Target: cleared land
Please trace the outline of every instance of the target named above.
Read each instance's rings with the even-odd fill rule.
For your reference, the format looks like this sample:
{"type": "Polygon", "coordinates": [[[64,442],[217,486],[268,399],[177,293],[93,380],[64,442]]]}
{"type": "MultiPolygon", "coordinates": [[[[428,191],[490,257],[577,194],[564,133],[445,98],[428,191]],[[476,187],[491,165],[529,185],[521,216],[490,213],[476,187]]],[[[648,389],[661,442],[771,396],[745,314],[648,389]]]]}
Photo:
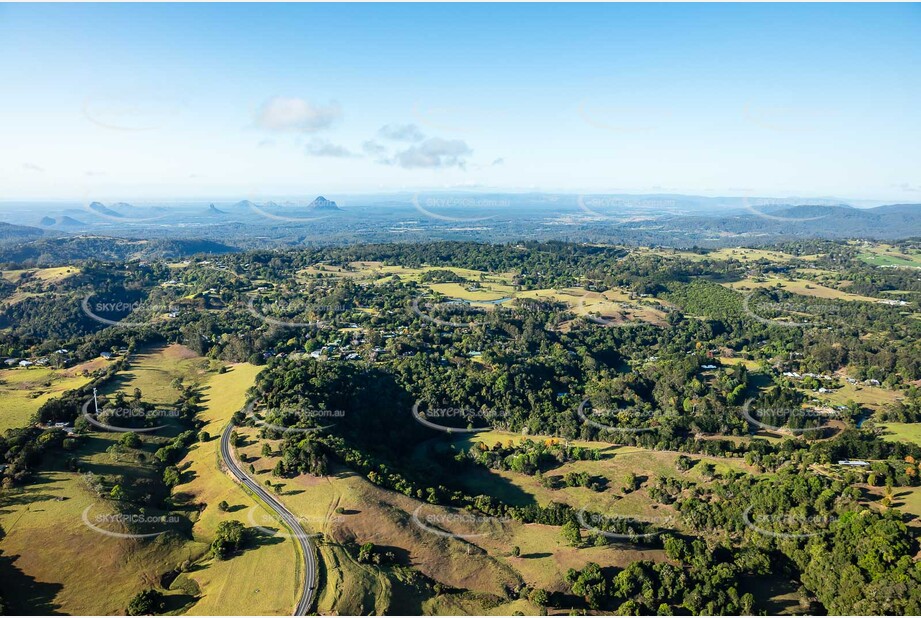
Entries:
{"type": "Polygon", "coordinates": [[[46,401],[60,396],[63,392],[79,388],[90,382],[92,378],[83,374],[82,368],[58,370],[47,367],[30,367],[0,370],[0,434],[11,428],[26,427],[30,422],[32,417],[46,401]]]}
{"type": "Polygon", "coordinates": [[[862,247],[863,251],[857,256],[866,263],[876,266],[891,267],[921,268],[921,251],[913,250],[901,250],[891,245],[889,244],[867,244],[862,247]]]}
{"type": "MultiPolygon", "coordinates": [[[[184,518],[175,523],[154,524],[152,528],[165,533],[151,539],[117,538],[92,529],[83,519],[85,511],[89,522],[112,532],[129,532],[120,522],[105,519],[114,514],[112,501],[94,492],[82,473],[70,471],[68,460],[76,458],[82,471],[90,472],[98,479],[112,479],[117,475],[124,487],[132,487],[151,474],[150,462],[157,445],[144,436],[140,449],[114,450],[119,434],[102,432],[88,434],[80,438],[76,450],[59,453],[47,459],[39,470],[36,481],[21,489],[4,490],[0,502],[0,524],[7,535],[0,542],[0,549],[16,575],[2,582],[5,597],[15,608],[20,604],[31,613],[62,613],[84,615],[124,613],[130,599],[142,589],[157,586],[165,574],[178,566],[191,554],[201,553],[202,548],[191,547],[183,537],[184,518]],[[79,568],[62,568],[61,565],[83,565],[79,568]]],[[[170,599],[171,609],[179,609],[193,599],[190,595],[180,594],[170,599]]],[[[153,508],[148,514],[164,515],[153,508]]]]}
{"type": "MultiPolygon", "coordinates": [[[[254,509],[266,514],[263,507],[227,474],[218,468],[219,435],[234,413],[245,405],[245,392],[253,383],[261,368],[247,364],[230,365],[228,373],[212,375],[203,388],[205,410],[198,416],[207,423],[203,429],[212,437],[208,441],[196,444],[179,466],[184,469],[183,478],[188,480],[175,488],[174,494],[179,495],[187,502],[204,506],[192,528],[195,541],[207,547],[213,541],[215,531],[221,521],[235,519],[251,527],[248,515],[254,509]],[[217,505],[224,500],[230,505],[228,512],[221,511],[217,505]]],[[[196,583],[201,593],[200,600],[186,613],[190,615],[219,615],[233,608],[233,613],[241,615],[288,615],[294,606],[300,583],[294,574],[298,559],[292,539],[263,537],[256,545],[227,561],[207,560],[185,576],[196,583]]],[[[259,518],[262,525],[277,527],[277,523],[268,518],[267,514],[259,518]]]]}
{"type": "MultiPolygon", "coordinates": [[[[674,477],[699,482],[705,481],[696,467],[686,472],[679,472],[676,467],[677,453],[662,451],[653,451],[631,446],[617,446],[602,442],[572,441],[573,444],[599,450],[602,456],[598,461],[576,461],[567,463],[545,473],[544,477],[559,480],[568,472],[586,472],[594,477],[604,477],[608,482],[608,488],[601,493],[582,487],[566,487],[551,489],[541,484],[539,477],[510,471],[479,469],[458,479],[474,495],[481,493],[495,496],[510,504],[521,505],[535,503],[544,505],[552,501],[564,502],[578,508],[585,508],[597,512],[640,519],[674,515],[670,508],[659,505],[648,497],[644,490],[626,493],[621,491],[622,479],[630,472],[636,473],[644,485],[659,476],[674,477]]],[[[505,432],[491,431],[455,438],[455,447],[468,450],[479,441],[491,447],[496,443],[520,443],[526,437],[505,432]]],[[[696,455],[691,458],[696,462],[708,462],[714,465],[717,475],[731,471],[753,472],[741,459],[716,458],[696,455]]],[[[548,439],[533,436],[534,441],[548,439]]]]}
{"type": "Polygon", "coordinates": [[[198,384],[209,377],[209,373],[217,369],[219,363],[199,356],[187,347],[177,344],[171,346],[154,348],[136,353],[132,356],[130,368],[121,374],[101,391],[102,394],[112,394],[119,390],[129,395],[137,388],[141,389],[144,400],[158,405],[171,405],[177,400],[179,392],[171,383],[178,377],[185,385],[198,384]]]}
{"type": "Polygon", "coordinates": [[[748,278],[733,282],[722,283],[727,287],[740,291],[746,291],[759,288],[779,288],[792,293],[819,298],[853,301],[878,302],[876,298],[855,294],[824,286],[813,281],[778,277],[765,277],[761,278],[748,278]]]}
{"type": "Polygon", "coordinates": [[[882,437],[887,440],[892,441],[898,441],[911,442],[915,444],[921,445],[921,423],[904,423],[889,422],[876,425],[884,430],[882,437]]]}
{"type": "Polygon", "coordinates": [[[825,404],[832,406],[846,405],[852,401],[857,403],[864,407],[874,411],[879,409],[883,406],[899,401],[903,396],[899,391],[895,391],[880,387],[860,384],[853,384],[840,377],[840,387],[821,394],[815,391],[804,390],[805,393],[825,404]]]}
{"type": "Polygon", "coordinates": [[[2,278],[11,283],[17,283],[22,280],[24,276],[43,282],[57,283],[80,272],[80,269],[76,267],[65,266],[63,267],[57,267],[37,269],[9,270],[2,271],[2,278]]]}
{"type": "Polygon", "coordinates": [[[666,257],[678,257],[693,261],[716,260],[736,260],[747,263],[762,260],[773,262],[787,263],[794,260],[813,261],[819,259],[820,255],[812,255],[798,256],[770,250],[735,247],[737,248],[726,248],[706,253],[700,253],[676,250],[654,249],[635,249],[639,253],[649,253],[666,257]]]}
{"type": "Polygon", "coordinates": [[[398,276],[400,280],[420,282],[424,274],[433,271],[449,271],[464,278],[467,282],[433,283],[423,284],[427,289],[450,298],[465,301],[482,308],[490,308],[498,305],[513,304],[516,299],[537,299],[564,303],[576,314],[582,316],[593,315],[609,321],[613,324],[641,321],[657,324],[665,324],[666,314],[653,305],[666,303],[653,299],[632,297],[628,292],[618,289],[612,289],[602,292],[594,292],[580,287],[553,289],[517,290],[513,284],[514,273],[497,273],[454,267],[429,267],[413,268],[384,265],[379,262],[352,262],[346,267],[318,264],[299,272],[302,277],[320,276],[352,279],[363,282],[386,283],[398,276]]]}
{"type": "MultiPolygon", "coordinates": [[[[218,616],[233,607],[233,613],[260,615],[289,615],[299,587],[293,571],[297,560],[293,542],[262,537],[240,554],[225,561],[204,560],[174,579],[165,575],[186,561],[196,562],[207,553],[219,521],[236,518],[250,527],[244,515],[258,504],[218,468],[217,436],[234,412],[244,405],[246,389],[251,386],[260,368],[245,364],[232,366],[223,374],[203,369],[202,360],[178,346],[147,351],[142,357],[141,372],[131,369],[118,383],[131,390],[136,384],[146,392],[158,393],[160,402],[175,402],[176,391],[168,386],[175,375],[193,378],[203,386],[205,431],[216,437],[194,446],[180,465],[183,482],[173,491],[184,517],[160,536],[143,540],[115,538],[90,529],[82,519],[88,506],[90,521],[110,515],[111,501],[96,495],[81,473],[68,471],[67,458],[76,457],[82,468],[102,478],[119,478],[130,487],[151,474],[149,462],[159,445],[144,435],[141,449],[113,450],[120,435],[95,431],[80,438],[78,448],[49,459],[39,471],[37,481],[23,489],[4,490],[0,496],[0,525],[6,535],[0,541],[0,560],[6,561],[9,577],[0,583],[3,595],[12,608],[32,613],[122,614],[131,598],[143,588],[167,588],[167,610],[173,612],[218,616]],[[224,499],[232,506],[225,513],[216,505],[224,499]],[[83,564],[81,569],[60,569],[61,564],[83,564]],[[37,549],[35,539],[43,539],[37,549]]],[[[115,532],[127,532],[118,523],[99,524],[115,532]]],[[[90,369],[105,362],[92,361],[83,368],[90,369]]],[[[71,379],[88,379],[80,374],[71,379]]]]}
{"type": "MultiPolygon", "coordinates": [[[[456,513],[377,487],[361,477],[343,469],[336,469],[329,477],[319,478],[302,475],[292,479],[277,480],[269,474],[277,459],[277,452],[263,458],[259,441],[251,439],[239,451],[256,467],[257,477],[283,483],[279,498],[300,517],[305,528],[325,535],[318,542],[321,564],[318,612],[343,614],[392,613],[421,614],[433,593],[430,588],[421,591],[404,569],[407,565],[430,580],[440,582],[450,588],[474,590],[485,595],[503,595],[506,587],[520,583],[519,576],[499,559],[486,555],[472,544],[480,539],[466,540],[435,534],[415,524],[412,516],[420,507],[426,510],[418,515],[426,522],[430,516],[439,521],[433,526],[463,534],[466,522],[456,520],[456,513]],[[367,542],[393,549],[402,567],[378,568],[357,563],[354,558],[354,545],[367,542]]],[[[483,602],[467,600],[477,609],[472,613],[482,613],[489,609],[483,602]]],[[[457,594],[444,594],[436,597],[449,604],[457,601],[457,594]]]]}

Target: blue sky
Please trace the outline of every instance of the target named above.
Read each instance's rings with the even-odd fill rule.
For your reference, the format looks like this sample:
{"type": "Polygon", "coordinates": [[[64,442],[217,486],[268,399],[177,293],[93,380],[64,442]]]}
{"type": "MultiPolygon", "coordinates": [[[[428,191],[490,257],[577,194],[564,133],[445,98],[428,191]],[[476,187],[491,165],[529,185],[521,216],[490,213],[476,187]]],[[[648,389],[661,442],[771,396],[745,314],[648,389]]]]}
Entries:
{"type": "Polygon", "coordinates": [[[683,5],[0,5],[0,198],[70,198],[119,199],[265,197],[307,194],[449,188],[583,192],[677,192],[705,194],[830,196],[921,201],[921,5],[683,5]]]}

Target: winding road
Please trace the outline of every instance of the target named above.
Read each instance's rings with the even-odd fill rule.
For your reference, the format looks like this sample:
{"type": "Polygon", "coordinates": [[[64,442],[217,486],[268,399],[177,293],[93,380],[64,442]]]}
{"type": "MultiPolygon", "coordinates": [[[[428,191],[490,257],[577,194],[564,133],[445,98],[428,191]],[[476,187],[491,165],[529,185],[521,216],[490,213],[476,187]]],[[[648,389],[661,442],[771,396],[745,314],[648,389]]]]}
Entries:
{"type": "Polygon", "coordinates": [[[300,547],[305,560],[305,574],[303,591],[292,615],[299,616],[307,615],[313,602],[317,572],[316,555],[309,536],[300,525],[298,518],[257,482],[245,473],[237,461],[230,443],[230,438],[233,428],[233,423],[229,423],[221,435],[220,451],[222,460],[236,479],[260,498],[271,508],[275,511],[282,520],[291,530],[300,547]]]}

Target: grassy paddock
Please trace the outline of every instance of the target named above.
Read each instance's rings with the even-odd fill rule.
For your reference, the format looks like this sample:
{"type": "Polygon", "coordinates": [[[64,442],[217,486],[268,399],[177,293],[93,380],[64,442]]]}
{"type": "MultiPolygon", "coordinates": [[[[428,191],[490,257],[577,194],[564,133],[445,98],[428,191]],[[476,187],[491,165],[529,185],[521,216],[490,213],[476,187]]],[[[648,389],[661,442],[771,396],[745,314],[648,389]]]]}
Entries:
{"type": "Polygon", "coordinates": [[[0,523],[6,535],[0,542],[1,559],[9,564],[0,585],[5,601],[18,613],[93,615],[123,614],[131,598],[142,588],[156,586],[162,575],[185,559],[187,549],[182,541],[165,535],[151,540],[119,539],[100,534],[83,525],[82,514],[87,507],[91,507],[91,517],[108,512],[107,502],[92,494],[78,473],[60,471],[61,461],[56,461],[40,470],[36,481],[23,489],[4,491],[0,503],[0,523]]]}
{"type": "Polygon", "coordinates": [[[132,358],[130,367],[101,390],[102,394],[111,395],[118,391],[130,396],[135,388],[140,388],[144,401],[160,405],[171,405],[177,402],[180,392],[171,385],[174,379],[179,378],[187,385],[200,383],[209,378],[209,373],[217,367],[215,362],[197,355],[187,347],[177,344],[164,347],[156,347],[136,353],[132,358]]]}
{"type": "Polygon", "coordinates": [[[31,275],[32,279],[40,281],[44,283],[57,283],[62,281],[79,273],[80,268],[72,266],[65,266],[61,267],[56,267],[36,269],[12,270],[8,270],[2,271],[2,278],[11,283],[18,283],[23,275],[31,275]]]}
{"type": "Polygon", "coordinates": [[[760,280],[749,278],[722,284],[737,291],[748,291],[759,288],[773,288],[779,285],[781,289],[791,293],[819,298],[850,301],[879,302],[877,298],[855,294],[824,286],[814,281],[781,277],[767,277],[760,280]]]}
{"type": "MultiPolygon", "coordinates": [[[[203,384],[204,410],[199,417],[207,422],[203,429],[212,437],[206,442],[196,444],[180,465],[185,471],[183,476],[188,481],[176,487],[175,493],[183,496],[188,503],[205,505],[192,529],[195,540],[205,546],[212,542],[217,525],[224,520],[235,519],[252,528],[249,516],[254,508],[261,514],[267,512],[226,473],[218,469],[219,436],[234,413],[244,405],[246,391],[253,383],[261,368],[247,364],[230,365],[228,373],[211,375],[203,384]],[[229,512],[223,512],[217,506],[223,500],[230,505],[229,512]]],[[[230,611],[239,615],[286,615],[291,612],[300,590],[299,572],[295,567],[299,558],[293,541],[289,539],[258,544],[227,561],[208,560],[188,575],[201,589],[201,598],[187,613],[191,615],[218,615],[230,611]]],[[[262,525],[270,524],[270,519],[262,515],[256,521],[262,525]]]]}
{"type": "Polygon", "coordinates": [[[73,370],[58,370],[46,367],[32,367],[0,370],[0,434],[11,428],[26,427],[30,422],[32,417],[44,403],[51,399],[59,397],[63,392],[80,388],[90,382],[92,378],[73,370]]]}
{"type": "Polygon", "coordinates": [[[890,441],[897,441],[910,442],[916,444],[921,445],[921,423],[905,423],[890,422],[877,424],[884,432],[882,435],[883,439],[890,441]]]}

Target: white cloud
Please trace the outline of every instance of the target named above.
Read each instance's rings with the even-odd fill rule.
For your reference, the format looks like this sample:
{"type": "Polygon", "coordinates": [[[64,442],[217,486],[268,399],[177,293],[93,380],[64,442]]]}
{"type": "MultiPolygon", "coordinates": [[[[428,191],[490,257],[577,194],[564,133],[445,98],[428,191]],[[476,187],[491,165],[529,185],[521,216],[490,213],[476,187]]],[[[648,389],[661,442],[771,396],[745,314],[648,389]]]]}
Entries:
{"type": "Polygon", "coordinates": [[[43,173],[45,169],[33,163],[27,162],[22,163],[22,167],[26,170],[34,172],[43,173]]]}
{"type": "Polygon", "coordinates": [[[381,144],[373,140],[367,140],[362,145],[362,149],[366,155],[374,159],[377,163],[384,164],[390,164],[390,161],[387,148],[381,144]]]}
{"type": "Polygon", "coordinates": [[[357,156],[345,147],[325,140],[313,139],[306,147],[306,152],[313,156],[324,157],[347,158],[357,156]]]}
{"type": "Polygon", "coordinates": [[[312,133],[328,128],[342,117],[341,106],[336,102],[331,102],[325,106],[321,105],[316,105],[304,99],[298,98],[275,97],[265,102],[258,112],[256,120],[257,126],[266,130],[274,131],[301,132],[312,133]]]}
{"type": "Polygon", "coordinates": [[[417,142],[423,140],[424,136],[417,126],[413,124],[402,125],[396,124],[389,124],[384,126],[379,130],[379,134],[382,138],[396,141],[417,142]]]}
{"type": "Polygon", "coordinates": [[[455,167],[464,168],[466,163],[464,157],[473,152],[463,140],[447,140],[439,138],[430,138],[394,155],[391,162],[407,169],[418,168],[434,168],[455,167]]]}

